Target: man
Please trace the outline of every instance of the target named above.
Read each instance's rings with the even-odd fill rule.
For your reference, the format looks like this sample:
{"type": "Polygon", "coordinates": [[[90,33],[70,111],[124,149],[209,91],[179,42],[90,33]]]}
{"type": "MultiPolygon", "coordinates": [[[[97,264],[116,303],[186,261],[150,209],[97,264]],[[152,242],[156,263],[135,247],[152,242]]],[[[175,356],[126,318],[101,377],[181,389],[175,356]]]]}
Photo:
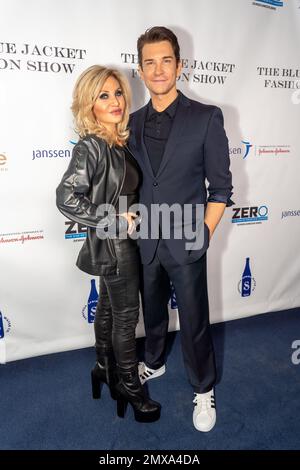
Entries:
{"type": "MultiPolygon", "coordinates": [[[[149,379],[158,377],[165,372],[165,350],[168,327],[168,301],[170,297],[170,280],[174,287],[178,306],[184,363],[195,394],[194,401],[193,423],[197,430],[206,432],[212,429],[216,421],[214,398],[214,388],[216,377],[214,351],[210,333],[206,270],[206,251],[211,237],[224,212],[225,207],[233,204],[230,198],[232,189],[229,162],[228,142],[223,126],[222,110],[214,106],[205,105],[189,99],[176,89],[176,80],[181,71],[180,50],[175,33],[164,27],[153,27],[145,32],[138,40],[139,73],[150,93],[151,99],[147,105],[132,114],[130,122],[131,134],[130,147],[143,172],[143,179],[140,190],[140,203],[147,207],[150,214],[152,204],[177,204],[181,206],[201,204],[205,206],[204,231],[204,241],[198,249],[187,249],[186,238],[165,237],[160,225],[159,238],[139,239],[142,267],[142,277],[141,290],[146,337],[145,348],[145,362],[139,364],[139,372],[142,383],[149,379]],[[209,184],[207,198],[206,178],[209,184]]],[[[152,224],[159,223],[156,217],[152,224]]]]}

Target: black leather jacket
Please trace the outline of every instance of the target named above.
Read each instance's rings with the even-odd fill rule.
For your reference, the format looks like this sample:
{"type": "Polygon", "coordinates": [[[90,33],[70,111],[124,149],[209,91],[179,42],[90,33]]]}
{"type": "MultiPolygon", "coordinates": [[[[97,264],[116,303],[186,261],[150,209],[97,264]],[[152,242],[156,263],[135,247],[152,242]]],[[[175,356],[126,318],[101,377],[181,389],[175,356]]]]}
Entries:
{"type": "Polygon", "coordinates": [[[113,219],[110,215],[101,217],[96,215],[97,207],[101,204],[110,204],[114,207],[119,197],[125,177],[125,152],[120,146],[110,146],[103,140],[95,135],[90,134],[81,139],[75,146],[72,153],[72,157],[67,170],[64,174],[56,192],[56,204],[61,213],[71,220],[87,226],[87,237],[79,253],[76,264],[79,269],[92,275],[102,275],[119,273],[114,245],[110,238],[102,239],[98,238],[96,231],[97,224],[101,221],[102,226],[109,226],[113,223],[113,219]]]}

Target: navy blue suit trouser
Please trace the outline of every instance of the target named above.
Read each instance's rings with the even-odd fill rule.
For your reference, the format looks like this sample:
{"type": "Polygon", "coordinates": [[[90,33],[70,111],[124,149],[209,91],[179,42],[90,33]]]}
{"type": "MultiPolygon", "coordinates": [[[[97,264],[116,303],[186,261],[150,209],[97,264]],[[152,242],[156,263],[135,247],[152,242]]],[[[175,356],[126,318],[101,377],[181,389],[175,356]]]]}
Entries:
{"type": "Polygon", "coordinates": [[[190,382],[196,393],[204,393],[208,391],[216,384],[216,372],[214,350],[210,332],[209,311],[207,288],[207,277],[206,254],[195,262],[180,266],[171,255],[164,240],[160,239],[152,262],[142,266],[141,278],[141,290],[146,337],[145,348],[145,362],[150,368],[157,369],[165,363],[165,352],[169,318],[167,305],[170,297],[170,280],[174,286],[177,302],[179,315],[181,342],[184,362],[190,382]]]}

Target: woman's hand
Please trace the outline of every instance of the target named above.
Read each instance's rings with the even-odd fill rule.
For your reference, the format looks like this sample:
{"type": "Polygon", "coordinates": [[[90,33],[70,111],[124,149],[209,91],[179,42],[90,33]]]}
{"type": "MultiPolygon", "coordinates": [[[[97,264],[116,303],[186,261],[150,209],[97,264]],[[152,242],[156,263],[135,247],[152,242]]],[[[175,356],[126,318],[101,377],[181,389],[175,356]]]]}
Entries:
{"type": "Polygon", "coordinates": [[[132,212],[129,212],[125,213],[119,214],[120,216],[125,217],[128,223],[128,227],[127,232],[130,236],[132,234],[135,228],[134,220],[137,216],[138,215],[132,212]]]}

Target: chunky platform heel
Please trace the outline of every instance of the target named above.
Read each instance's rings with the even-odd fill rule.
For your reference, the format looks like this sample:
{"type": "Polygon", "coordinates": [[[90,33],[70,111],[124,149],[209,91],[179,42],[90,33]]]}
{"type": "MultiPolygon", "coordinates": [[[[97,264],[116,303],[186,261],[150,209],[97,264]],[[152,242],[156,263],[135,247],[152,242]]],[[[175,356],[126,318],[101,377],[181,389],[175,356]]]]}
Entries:
{"type": "Polygon", "coordinates": [[[125,400],[120,396],[118,397],[117,398],[117,413],[118,417],[123,418],[125,417],[126,410],[127,408],[127,404],[126,400],[125,400]]]}
{"type": "Polygon", "coordinates": [[[161,405],[147,397],[139,379],[137,365],[135,367],[128,369],[117,368],[119,380],[116,386],[117,394],[117,415],[122,418],[124,418],[126,411],[126,407],[129,402],[132,407],[134,412],[135,420],[139,422],[152,422],[157,421],[160,417],[161,409],[161,405]]]}
{"type": "Polygon", "coordinates": [[[98,361],[94,368],[91,372],[92,392],[93,399],[101,399],[101,392],[103,383],[107,384],[109,388],[111,397],[115,401],[117,398],[115,386],[116,384],[116,373],[114,369],[108,365],[106,361],[104,367],[98,361]]]}
{"type": "Polygon", "coordinates": [[[100,399],[101,397],[101,391],[103,382],[99,379],[98,375],[92,369],[91,375],[92,389],[92,393],[93,399],[100,399]]]}
{"type": "MultiPolygon", "coordinates": [[[[145,412],[138,409],[134,409],[135,420],[138,422],[143,422],[145,423],[150,422],[154,422],[160,419],[161,408],[159,407],[158,407],[154,410],[145,412]]],[[[151,402],[154,403],[156,402],[151,402]]]]}

